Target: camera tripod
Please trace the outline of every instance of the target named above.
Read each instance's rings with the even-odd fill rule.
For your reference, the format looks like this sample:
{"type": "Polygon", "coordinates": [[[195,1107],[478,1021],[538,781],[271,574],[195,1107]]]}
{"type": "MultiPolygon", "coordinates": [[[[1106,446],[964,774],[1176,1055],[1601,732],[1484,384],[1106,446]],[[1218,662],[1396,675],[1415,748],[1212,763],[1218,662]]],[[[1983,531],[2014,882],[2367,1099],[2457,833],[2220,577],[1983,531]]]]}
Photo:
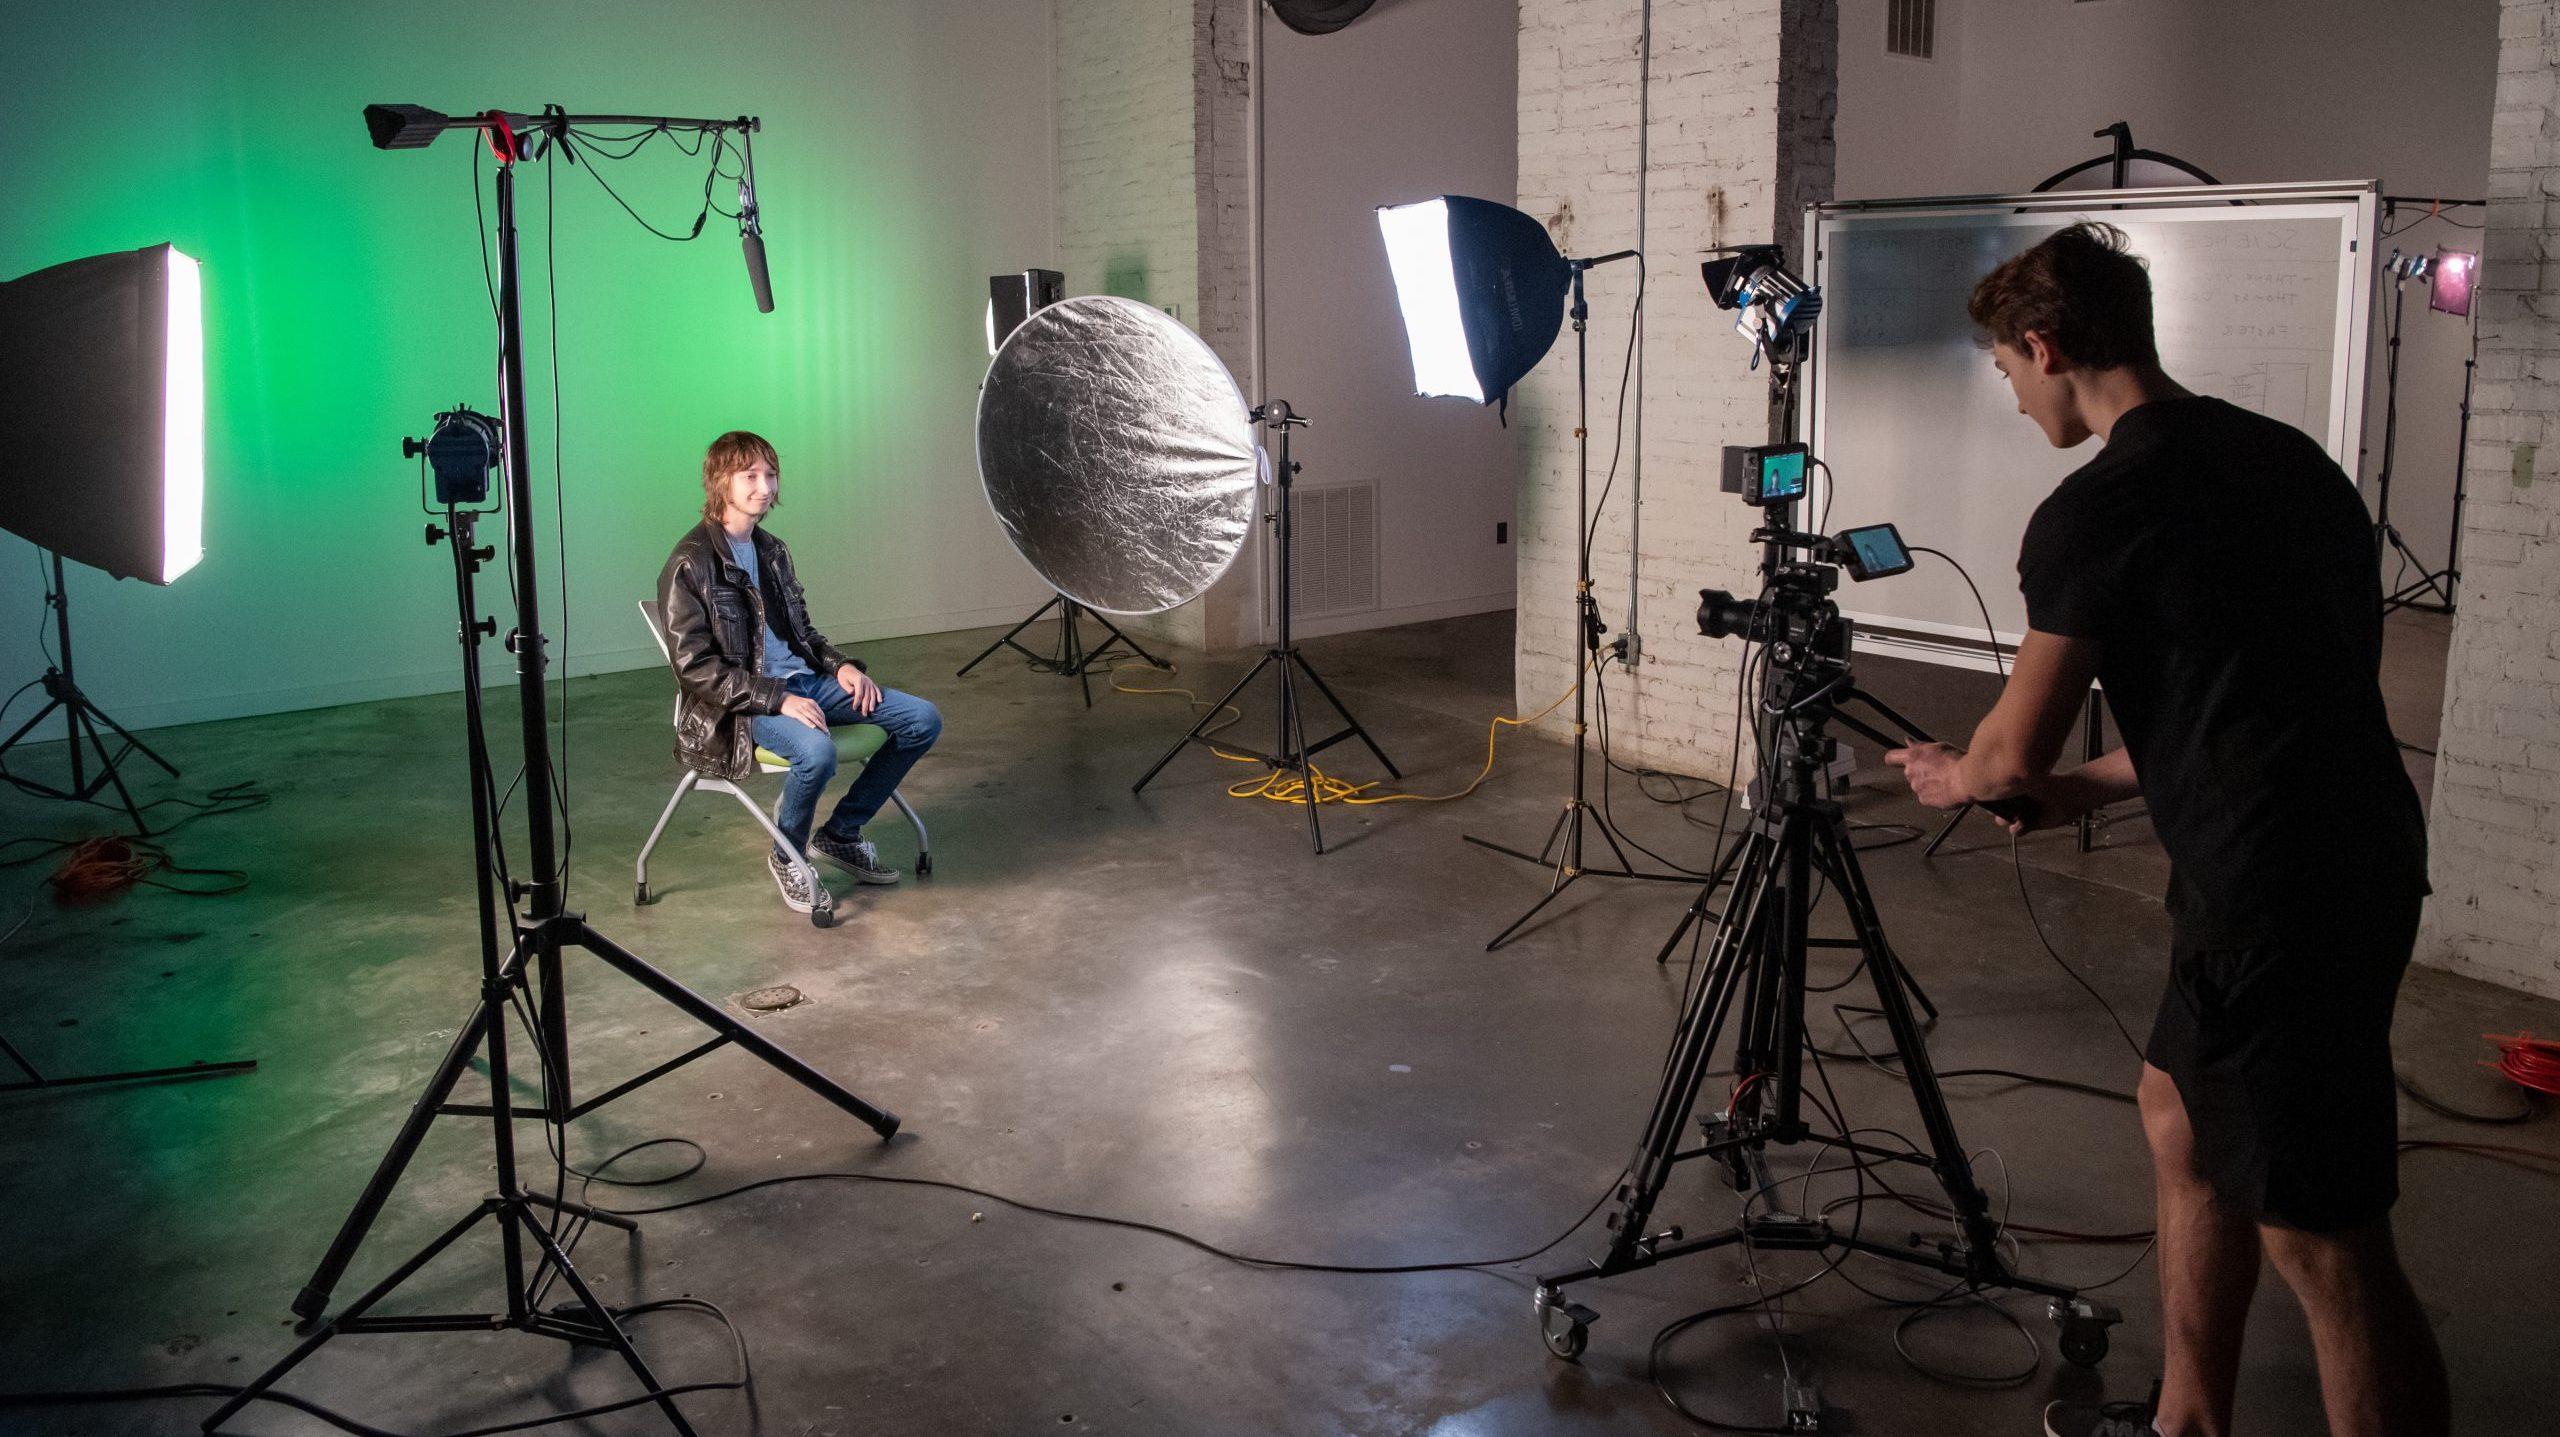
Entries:
{"type": "Polygon", "coordinates": [[[1313,755],[1355,736],[1394,778],[1403,778],[1398,768],[1296,647],[1292,633],[1292,553],[1294,520],[1290,490],[1298,467],[1290,457],[1290,432],[1309,423],[1283,400],[1274,400],[1253,410],[1252,419],[1278,431],[1278,453],[1273,467],[1279,495],[1264,519],[1277,527],[1277,634],[1256,664],[1215,704],[1132,786],[1138,793],[1187,746],[1195,743],[1260,761],[1276,773],[1295,773],[1303,785],[1310,838],[1315,854],[1326,852],[1319,816],[1320,797],[1313,755]],[[1260,674],[1276,668],[1276,748],[1268,753],[1210,737],[1209,727],[1260,674]],[[1303,677],[1343,719],[1346,726],[1326,738],[1309,741],[1303,700],[1298,684],[1303,677]]]}
{"type": "MultiPolygon", "coordinates": [[[[473,857],[481,972],[478,999],[292,1310],[310,1325],[302,1342],[202,1421],[210,1434],[338,1334],[518,1331],[618,1353],[672,1429],[686,1437],[694,1432],[617,1319],[576,1270],[553,1225],[564,1216],[631,1230],[631,1220],[525,1188],[517,1169],[507,1023],[512,1006],[530,1029],[541,1081],[541,1106],[530,1111],[559,1133],[568,1122],[732,1043],[867,1125],[886,1140],[900,1120],[844,1089],[681,982],[606,938],[566,906],[565,880],[553,826],[554,793],[535,541],[524,387],[514,171],[526,154],[511,120],[564,136],[578,117],[552,112],[538,118],[490,113],[449,124],[487,130],[500,159],[496,174],[500,348],[511,566],[518,625],[506,642],[518,660],[528,874],[507,876],[497,823],[498,775],[490,755],[481,704],[480,642],[496,632],[495,620],[479,618],[474,576],[498,551],[475,545],[476,511],[447,507],[444,526],[429,525],[426,542],[449,544],[454,566],[473,823],[473,857]],[[488,1117],[494,1156],[494,1191],[331,1318],[319,1317],[437,1116],[488,1117]],[[715,1037],[579,1103],[571,1092],[564,963],[569,949],[582,949],[710,1030],[715,1037]],[[505,1303],[499,1312],[374,1316],[370,1310],[486,1220],[498,1226],[505,1303]],[[486,1105],[452,1102],[453,1090],[484,1048],[491,1091],[486,1105]],[[576,1299],[545,1310],[537,1304],[555,1276],[576,1299]],[[512,947],[501,954],[500,932],[512,935],[512,947]]],[[[753,121],[614,119],[705,131],[751,125],[753,121]]]]}
{"type": "Polygon", "coordinates": [[[1093,707],[1089,673],[1113,655],[1114,646],[1124,647],[1131,656],[1160,669],[1165,666],[1100,613],[1065,595],[1057,594],[957,671],[954,678],[963,677],[1000,650],[1010,646],[1045,671],[1079,680],[1086,708],[1093,707]],[[1020,643],[1016,636],[1054,609],[1058,610],[1059,637],[1056,654],[1042,655],[1020,643]],[[1108,637],[1088,648],[1080,623],[1086,617],[1101,625],[1108,637]]]}
{"type": "Polygon", "coordinates": [[[1773,740],[1774,774],[1750,825],[1722,862],[1734,881],[1701,975],[1684,1006],[1640,1148],[1616,1197],[1609,1247],[1596,1262],[1539,1279],[1534,1304],[1548,1349],[1569,1361],[1581,1355],[1595,1311],[1564,1297],[1565,1286],[1726,1247],[1862,1254],[1933,1271],[1975,1289],[2003,1288],[2045,1295],[2062,1330],[2061,1350],[2074,1364],[2092,1365],[2103,1357],[2114,1309],[2080,1298],[2075,1289],[2016,1274],[1999,1252],[1999,1234],[1934,1074],[1914,1006],[1915,985],[1887,943],[1840,805],[1822,789],[1832,721],[1887,744],[1893,740],[1840,707],[1858,702],[1926,742],[1908,722],[1849,682],[1845,622],[1835,620],[1834,657],[1799,651],[1799,667],[1773,677],[1765,702],[1763,733],[1773,740]],[[1803,1119],[1808,948],[1825,944],[1807,932],[1817,875],[1839,895],[1901,1068],[1928,1137],[1925,1154],[1896,1150],[1812,1130],[1803,1119]],[[1908,1163],[1933,1173],[1956,1220],[1956,1238],[1933,1248],[1889,1244],[1780,1207],[1764,1149],[1806,1142],[1851,1154],[1859,1161],[1908,1163]],[[1735,1227],[1701,1237],[1650,1229],[1655,1208],[1677,1165],[1699,1158],[1715,1158],[1747,1202],[1735,1227]],[[1721,1116],[1703,1122],[1705,1142],[1684,1149],[1681,1144],[1729,1017],[1737,1019],[1734,1049],[1735,1098],[1721,1116]]]}

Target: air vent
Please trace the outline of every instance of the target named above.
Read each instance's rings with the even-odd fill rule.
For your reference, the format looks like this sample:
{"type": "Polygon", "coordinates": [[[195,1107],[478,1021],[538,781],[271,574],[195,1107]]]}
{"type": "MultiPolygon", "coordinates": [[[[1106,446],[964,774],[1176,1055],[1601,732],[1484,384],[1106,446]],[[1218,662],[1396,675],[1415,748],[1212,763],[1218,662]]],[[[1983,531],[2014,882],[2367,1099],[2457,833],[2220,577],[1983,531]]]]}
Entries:
{"type": "Polygon", "coordinates": [[[1378,607],[1374,485],[1368,484],[1292,486],[1293,549],[1291,582],[1294,614],[1309,618],[1369,611],[1378,607]]]}
{"type": "Polygon", "coordinates": [[[1936,0],[1888,0],[1887,21],[1887,48],[1889,54],[1920,59],[1932,59],[1934,55],[1934,27],[1936,0]]]}

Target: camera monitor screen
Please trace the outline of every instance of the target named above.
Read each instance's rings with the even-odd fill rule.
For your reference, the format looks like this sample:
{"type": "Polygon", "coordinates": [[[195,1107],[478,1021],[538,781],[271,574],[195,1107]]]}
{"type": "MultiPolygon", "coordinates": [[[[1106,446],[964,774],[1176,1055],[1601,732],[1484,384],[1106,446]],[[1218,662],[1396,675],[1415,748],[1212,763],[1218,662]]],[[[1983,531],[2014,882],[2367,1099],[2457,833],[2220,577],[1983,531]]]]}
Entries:
{"type": "Polygon", "coordinates": [[[1899,574],[1912,569],[1914,561],[1894,525],[1888,523],[1844,530],[1840,536],[1844,562],[1855,580],[1862,581],[1899,574]]]}
{"type": "Polygon", "coordinates": [[[1770,446],[1752,451],[1751,478],[1746,497],[1752,504],[1775,507],[1802,498],[1806,492],[1809,448],[1802,444],[1770,446]]]}

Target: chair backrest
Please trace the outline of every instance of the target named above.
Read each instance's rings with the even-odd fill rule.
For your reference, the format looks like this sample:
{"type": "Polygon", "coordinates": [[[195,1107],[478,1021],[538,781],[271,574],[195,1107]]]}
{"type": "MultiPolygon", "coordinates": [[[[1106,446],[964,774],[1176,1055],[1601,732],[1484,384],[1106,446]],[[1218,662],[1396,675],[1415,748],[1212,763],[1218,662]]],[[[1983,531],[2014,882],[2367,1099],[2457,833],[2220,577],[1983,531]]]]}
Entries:
{"type": "MultiPolygon", "coordinates": [[[[672,668],[671,643],[665,627],[663,606],[656,600],[640,600],[638,607],[664,660],[672,668]]],[[[682,696],[680,686],[671,717],[671,724],[681,717],[682,696]]]]}

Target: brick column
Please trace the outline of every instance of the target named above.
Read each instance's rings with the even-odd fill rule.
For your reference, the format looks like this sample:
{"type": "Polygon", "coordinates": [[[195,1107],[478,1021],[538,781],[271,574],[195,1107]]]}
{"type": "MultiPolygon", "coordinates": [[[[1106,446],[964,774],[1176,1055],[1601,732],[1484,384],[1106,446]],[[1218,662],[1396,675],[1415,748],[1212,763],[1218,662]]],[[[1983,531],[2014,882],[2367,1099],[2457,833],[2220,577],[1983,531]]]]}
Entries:
{"type": "MultiPolygon", "coordinates": [[[[1107,293],[1167,308],[1212,345],[1244,388],[1250,384],[1247,157],[1248,45],[1258,0],[1054,0],[1056,140],[1055,195],[1058,259],[1069,295],[1107,293]]],[[[1250,550],[1211,594],[1172,613],[1123,624],[1139,634],[1197,646],[1225,647],[1249,641],[1258,633],[1250,550]]]]}
{"type": "MultiPolygon", "coordinates": [[[[1626,461],[1604,505],[1594,547],[1594,589],[1610,627],[1625,627],[1631,563],[1637,579],[1642,662],[1631,676],[1612,667],[1608,681],[1613,748],[1620,760],[1721,776],[1734,749],[1738,647],[1699,636],[1693,619],[1699,587],[1748,588],[1758,554],[1746,541],[1755,516],[1717,487],[1721,445],[1766,441],[1766,371],[1746,370],[1747,346],[1701,294],[1696,264],[1713,245],[1779,240],[1797,255],[1802,205],[1831,195],[1838,19],[1837,0],[1656,0],[1652,49],[1644,475],[1639,552],[1631,555],[1626,461]]],[[[1636,245],[1639,0],[1544,0],[1520,6],[1519,206],[1544,220],[1567,253],[1592,254],[1636,245]]],[[[1511,421],[1523,429],[1516,700],[1541,708],[1569,686],[1580,654],[1573,632],[1576,464],[1573,337],[1568,327],[1555,351],[1515,393],[1511,421]]],[[[1591,491],[1597,503],[1610,459],[1618,384],[1636,275],[1623,263],[1590,274],[1591,491]]],[[[1570,737],[1569,704],[1540,726],[1570,737]]]]}
{"type": "Polygon", "coordinates": [[[2527,991],[2560,998],[2560,263],[2560,0],[2507,0],[2503,7],[2483,269],[2478,290],[2480,353],[2467,459],[2469,499],[2463,515],[2460,583],[2431,813],[2433,900],[2420,955],[2432,963],[2527,991]]]}

